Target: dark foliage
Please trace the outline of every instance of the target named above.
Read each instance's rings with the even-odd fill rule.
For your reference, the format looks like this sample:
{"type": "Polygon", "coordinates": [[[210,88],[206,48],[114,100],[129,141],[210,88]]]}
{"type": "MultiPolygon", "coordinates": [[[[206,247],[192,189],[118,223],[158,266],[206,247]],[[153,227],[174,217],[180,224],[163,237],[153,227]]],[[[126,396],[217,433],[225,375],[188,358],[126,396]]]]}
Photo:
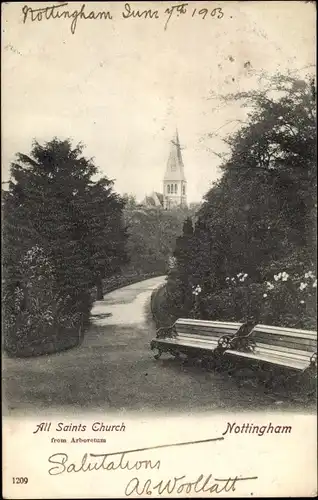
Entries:
{"type": "Polygon", "coordinates": [[[17,154],[17,161],[11,165],[11,178],[8,191],[3,194],[4,221],[3,242],[3,255],[5,311],[5,345],[11,353],[14,345],[15,353],[27,346],[58,337],[68,343],[67,337],[73,333],[76,339],[87,322],[92,303],[91,290],[94,286],[101,287],[102,279],[115,274],[126,259],[125,254],[126,235],[122,213],[124,202],[113,190],[113,183],[105,177],[95,181],[92,177],[99,172],[92,160],[82,156],[83,148],[81,144],[73,148],[69,140],[54,139],[42,145],[34,141],[30,155],[17,154]],[[42,325],[37,321],[48,309],[52,310],[47,323],[42,325]],[[47,291],[49,295],[46,301],[41,300],[47,291]],[[42,284],[36,292],[35,281],[42,284]],[[27,262],[34,272],[29,275],[27,262]]]}
{"type": "Polygon", "coordinates": [[[132,272],[141,274],[150,273],[165,274],[178,237],[182,234],[182,226],[184,221],[187,216],[194,216],[194,211],[186,208],[177,208],[173,210],[164,210],[160,207],[152,208],[137,206],[127,199],[126,207],[124,212],[129,236],[127,247],[127,251],[129,256],[129,263],[125,268],[124,272],[128,274],[132,272]]]}
{"type": "Polygon", "coordinates": [[[269,88],[263,91],[229,96],[227,100],[242,100],[245,105],[251,107],[247,123],[233,136],[227,139],[230,150],[229,158],[222,164],[223,175],[220,181],[207,193],[192,234],[189,226],[185,225],[183,236],[178,240],[175,254],[177,263],[173,278],[168,281],[167,292],[172,310],[178,309],[179,315],[191,315],[198,313],[204,318],[244,321],[254,319],[267,323],[315,329],[315,301],[316,283],[315,256],[316,184],[316,136],[315,103],[313,98],[311,81],[302,81],[291,77],[278,76],[271,79],[269,88]],[[198,284],[200,289],[199,293],[192,293],[198,284]]]}

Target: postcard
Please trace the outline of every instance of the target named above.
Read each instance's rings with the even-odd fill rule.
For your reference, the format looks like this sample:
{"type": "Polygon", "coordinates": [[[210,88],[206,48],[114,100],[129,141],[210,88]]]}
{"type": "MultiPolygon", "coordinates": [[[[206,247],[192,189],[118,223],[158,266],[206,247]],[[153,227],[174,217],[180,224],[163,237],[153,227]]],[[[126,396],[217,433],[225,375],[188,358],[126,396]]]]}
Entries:
{"type": "Polygon", "coordinates": [[[316,232],[316,47],[314,2],[300,1],[195,1],[181,2],[2,2],[2,229],[3,395],[3,496],[7,499],[253,497],[314,497],[317,493],[317,425],[316,232]]]}

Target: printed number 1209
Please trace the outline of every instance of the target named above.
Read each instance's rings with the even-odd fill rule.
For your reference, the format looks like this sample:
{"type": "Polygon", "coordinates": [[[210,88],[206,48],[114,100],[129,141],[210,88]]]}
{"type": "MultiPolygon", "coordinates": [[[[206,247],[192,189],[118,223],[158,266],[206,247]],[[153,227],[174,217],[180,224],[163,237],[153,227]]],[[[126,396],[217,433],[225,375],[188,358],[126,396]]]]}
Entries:
{"type": "Polygon", "coordinates": [[[13,477],[12,480],[13,484],[27,484],[28,482],[28,477],[13,477]]]}

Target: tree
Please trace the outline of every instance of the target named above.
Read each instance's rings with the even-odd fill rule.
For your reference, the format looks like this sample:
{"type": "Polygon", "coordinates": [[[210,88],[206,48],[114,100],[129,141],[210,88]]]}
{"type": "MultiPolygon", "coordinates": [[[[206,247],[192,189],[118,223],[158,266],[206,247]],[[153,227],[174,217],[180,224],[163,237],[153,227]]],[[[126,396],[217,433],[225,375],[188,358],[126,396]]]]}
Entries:
{"type": "Polygon", "coordinates": [[[154,207],[150,208],[141,206],[133,207],[126,205],[124,211],[129,237],[127,247],[127,251],[129,258],[129,265],[125,268],[127,272],[150,273],[166,273],[169,260],[173,253],[177,237],[182,234],[182,227],[186,218],[194,215],[194,211],[186,208],[176,208],[172,210],[165,210],[160,207],[154,207]]]}
{"type": "Polygon", "coordinates": [[[74,204],[83,215],[82,221],[85,222],[86,233],[89,250],[89,266],[92,278],[97,288],[97,300],[103,299],[103,280],[106,279],[119,272],[121,268],[127,261],[126,247],[128,235],[124,221],[123,210],[125,201],[112,191],[113,183],[104,177],[90,185],[88,189],[74,200],[74,204]]]}
{"type": "Polygon", "coordinates": [[[11,177],[9,188],[4,197],[4,275],[7,301],[13,300],[15,290],[23,280],[21,263],[28,251],[36,246],[40,248],[52,267],[53,278],[59,291],[67,298],[70,310],[75,310],[81,313],[80,323],[87,321],[91,304],[91,288],[95,285],[100,285],[100,280],[115,272],[125,259],[126,234],[122,214],[124,202],[113,190],[113,182],[105,177],[94,182],[93,177],[99,172],[92,160],[83,157],[83,144],[72,147],[70,140],[61,141],[55,138],[43,145],[34,140],[30,155],[18,153],[17,160],[11,165],[11,177]]]}
{"type": "Polygon", "coordinates": [[[179,300],[180,305],[186,310],[188,310],[189,306],[188,302],[190,297],[192,283],[191,276],[192,273],[189,273],[189,267],[191,264],[193,256],[192,253],[192,248],[191,242],[194,234],[192,221],[191,217],[187,217],[183,225],[182,235],[177,238],[174,252],[173,254],[176,260],[177,265],[173,272],[178,278],[179,300]],[[177,271],[177,274],[174,272],[177,271]]]}
{"type": "MultiPolygon", "coordinates": [[[[314,257],[315,251],[316,183],[316,140],[315,97],[311,78],[302,80],[286,75],[277,75],[269,80],[269,85],[261,90],[227,96],[225,100],[229,102],[240,100],[249,110],[247,120],[236,133],[226,139],[230,152],[222,166],[223,176],[206,195],[195,225],[193,236],[189,242],[189,258],[184,263],[182,272],[202,288],[202,296],[207,317],[246,320],[248,315],[257,312],[258,316],[283,324],[307,326],[313,322],[311,302],[300,310],[295,304],[301,301],[293,286],[288,293],[280,294],[279,309],[275,303],[261,311],[263,297],[268,299],[264,283],[273,281],[273,276],[283,272],[300,285],[299,280],[309,272],[316,274],[314,257]],[[228,279],[234,280],[229,288],[228,279]],[[277,312],[269,316],[270,309],[277,312]],[[311,316],[306,315],[306,307],[311,316]],[[253,303],[253,307],[244,306],[253,303]]],[[[309,293],[308,301],[313,299],[309,293]]]]}
{"type": "Polygon", "coordinates": [[[136,198],[137,197],[133,194],[129,194],[125,193],[123,194],[123,198],[125,202],[125,208],[130,210],[135,209],[137,208],[138,204],[136,198]]]}
{"type": "MultiPolygon", "coordinates": [[[[244,228],[244,236],[247,240],[245,245],[249,262],[257,261],[257,271],[264,275],[268,266],[273,261],[285,260],[285,256],[296,251],[302,254],[300,260],[311,264],[315,248],[314,220],[316,193],[316,135],[315,102],[312,89],[312,81],[310,77],[305,81],[290,76],[276,75],[264,91],[239,94],[231,98],[243,100],[244,105],[251,108],[248,123],[228,140],[231,150],[231,158],[223,165],[224,175],[222,186],[232,197],[232,214],[243,214],[240,226],[244,228]],[[258,263],[262,263],[262,272],[258,263]]],[[[230,218],[237,227],[238,215],[230,218]]],[[[239,237],[234,241],[243,241],[239,237]]]]}

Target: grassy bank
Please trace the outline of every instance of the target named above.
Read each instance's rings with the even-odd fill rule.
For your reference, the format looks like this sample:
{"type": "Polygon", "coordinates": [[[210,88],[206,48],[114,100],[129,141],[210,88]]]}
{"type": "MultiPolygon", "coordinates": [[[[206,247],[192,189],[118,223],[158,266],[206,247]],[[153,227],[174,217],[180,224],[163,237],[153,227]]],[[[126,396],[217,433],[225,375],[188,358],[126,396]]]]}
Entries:
{"type": "Polygon", "coordinates": [[[33,341],[27,344],[20,343],[9,347],[11,348],[6,348],[6,354],[12,358],[18,358],[33,357],[53,354],[67,350],[78,346],[81,342],[84,334],[83,329],[79,327],[78,329],[66,333],[53,335],[47,335],[41,339],[33,341]]]}

